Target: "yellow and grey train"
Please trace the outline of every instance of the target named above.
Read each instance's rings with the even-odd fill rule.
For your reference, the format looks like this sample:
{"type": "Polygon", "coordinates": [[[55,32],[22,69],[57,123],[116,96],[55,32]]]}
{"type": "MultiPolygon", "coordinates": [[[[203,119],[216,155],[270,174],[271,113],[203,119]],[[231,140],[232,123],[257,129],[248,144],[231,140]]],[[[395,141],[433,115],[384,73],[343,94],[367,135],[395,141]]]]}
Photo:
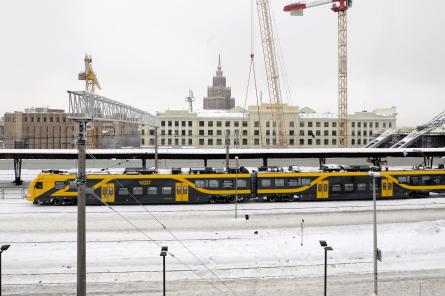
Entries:
{"type": "MultiPolygon", "coordinates": [[[[292,201],[359,200],[372,198],[373,184],[372,178],[367,172],[355,171],[311,172],[289,172],[217,173],[213,171],[208,173],[170,174],[137,173],[109,174],[88,174],[86,184],[87,188],[87,204],[94,205],[105,204],[171,204],[233,202],[237,196],[238,201],[292,201]]],[[[445,170],[408,170],[404,171],[379,171],[380,176],[376,181],[376,188],[379,199],[426,197],[431,193],[445,193],[445,170]]],[[[42,171],[30,184],[26,198],[35,204],[49,204],[56,205],[77,203],[77,190],[76,175],[61,171],[42,171]]]]}

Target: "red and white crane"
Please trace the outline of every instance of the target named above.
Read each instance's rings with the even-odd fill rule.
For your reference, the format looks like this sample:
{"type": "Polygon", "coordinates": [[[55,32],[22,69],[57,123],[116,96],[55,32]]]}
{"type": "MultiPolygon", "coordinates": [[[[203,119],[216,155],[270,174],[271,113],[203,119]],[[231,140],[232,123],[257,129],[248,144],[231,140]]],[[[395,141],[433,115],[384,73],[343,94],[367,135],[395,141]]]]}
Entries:
{"type": "Polygon", "coordinates": [[[352,5],[352,0],[319,0],[309,3],[304,3],[300,2],[291,4],[284,7],[284,11],[289,12],[293,15],[302,16],[304,9],[308,8],[332,3],[332,10],[338,14],[338,122],[337,126],[338,134],[338,147],[348,147],[348,142],[347,131],[348,127],[347,116],[347,15],[347,11],[352,5]]]}

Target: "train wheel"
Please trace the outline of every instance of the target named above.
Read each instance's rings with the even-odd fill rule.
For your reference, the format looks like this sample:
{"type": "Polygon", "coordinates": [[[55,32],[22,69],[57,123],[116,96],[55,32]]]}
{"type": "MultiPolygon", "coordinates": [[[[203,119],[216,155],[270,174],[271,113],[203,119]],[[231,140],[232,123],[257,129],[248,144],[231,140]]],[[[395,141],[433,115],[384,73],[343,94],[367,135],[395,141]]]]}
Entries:
{"type": "Polygon", "coordinates": [[[216,202],[215,198],[214,197],[210,197],[209,199],[209,203],[211,204],[215,204],[216,202]]]}
{"type": "Polygon", "coordinates": [[[268,201],[271,202],[276,202],[276,197],[274,196],[270,196],[269,198],[268,196],[268,201]]]}

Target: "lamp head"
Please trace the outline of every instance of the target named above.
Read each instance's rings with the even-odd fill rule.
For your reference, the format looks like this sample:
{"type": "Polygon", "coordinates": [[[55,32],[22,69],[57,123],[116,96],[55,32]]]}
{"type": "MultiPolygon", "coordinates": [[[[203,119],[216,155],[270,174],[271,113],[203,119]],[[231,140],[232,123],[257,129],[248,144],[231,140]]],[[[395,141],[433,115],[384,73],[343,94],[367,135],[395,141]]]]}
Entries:
{"type": "Polygon", "coordinates": [[[161,251],[160,256],[164,257],[167,256],[167,252],[165,251],[161,251]]]}
{"type": "Polygon", "coordinates": [[[324,240],[320,240],[319,242],[321,247],[326,247],[327,246],[327,242],[324,240]]]}
{"type": "Polygon", "coordinates": [[[325,246],[327,247],[324,247],[325,251],[332,251],[333,249],[333,248],[329,246],[325,246]]]}
{"type": "Polygon", "coordinates": [[[161,249],[161,251],[168,251],[168,246],[162,246],[161,249]]]}
{"type": "Polygon", "coordinates": [[[0,249],[2,251],[7,251],[5,250],[9,249],[10,245],[2,245],[0,249]]]}

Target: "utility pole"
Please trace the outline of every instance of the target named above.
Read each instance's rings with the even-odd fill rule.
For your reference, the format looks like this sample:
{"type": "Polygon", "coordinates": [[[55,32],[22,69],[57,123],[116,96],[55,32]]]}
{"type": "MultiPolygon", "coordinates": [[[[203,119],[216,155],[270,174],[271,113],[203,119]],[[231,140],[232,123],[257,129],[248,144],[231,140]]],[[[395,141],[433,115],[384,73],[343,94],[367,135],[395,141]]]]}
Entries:
{"type": "Polygon", "coordinates": [[[236,168],[235,188],[235,219],[237,219],[238,213],[238,206],[237,208],[238,202],[238,175],[239,169],[238,156],[235,156],[236,168]]]}
{"type": "Polygon", "coordinates": [[[78,206],[77,229],[77,296],[86,296],[86,221],[85,209],[86,201],[86,194],[85,190],[86,186],[86,159],[85,146],[86,142],[85,138],[86,130],[86,125],[89,120],[79,120],[78,149],[78,173],[77,178],[78,196],[78,200],[77,202],[78,206]]]}
{"type": "Polygon", "coordinates": [[[229,154],[230,138],[230,130],[228,129],[226,129],[226,137],[225,141],[226,151],[226,170],[230,169],[229,168],[229,154]]]}
{"type": "Polygon", "coordinates": [[[155,135],[155,140],[154,138],[155,144],[155,170],[158,171],[158,127],[155,127],[154,131],[155,135]]]}
{"type": "Polygon", "coordinates": [[[190,112],[191,114],[193,111],[193,103],[195,100],[194,95],[193,97],[193,92],[190,88],[189,90],[189,94],[185,99],[188,104],[189,104],[190,112]]]}
{"type": "Polygon", "coordinates": [[[376,177],[374,174],[373,179],[373,255],[374,275],[374,296],[378,295],[378,289],[377,258],[377,253],[378,255],[377,248],[377,228],[376,207],[376,177]]]}

